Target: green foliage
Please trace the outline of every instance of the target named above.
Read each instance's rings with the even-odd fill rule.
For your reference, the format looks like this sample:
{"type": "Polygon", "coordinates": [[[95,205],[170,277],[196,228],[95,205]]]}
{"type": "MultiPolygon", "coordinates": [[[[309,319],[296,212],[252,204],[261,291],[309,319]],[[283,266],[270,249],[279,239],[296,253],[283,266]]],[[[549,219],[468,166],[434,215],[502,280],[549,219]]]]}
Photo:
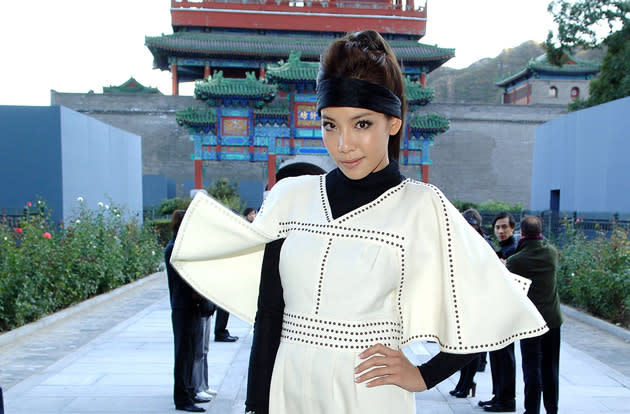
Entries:
{"type": "Polygon", "coordinates": [[[588,106],[594,106],[603,103],[630,96],[630,24],[627,24],[623,29],[609,36],[604,42],[608,47],[608,52],[603,60],[600,75],[590,82],[590,88],[589,99],[587,100],[588,106]]]}
{"type": "Polygon", "coordinates": [[[522,212],[522,204],[518,203],[512,204],[501,201],[492,200],[488,200],[482,203],[477,203],[469,201],[454,200],[453,204],[458,210],[462,212],[469,208],[473,208],[481,212],[490,213],[498,213],[503,211],[512,212],[522,212]]]}
{"type": "Polygon", "coordinates": [[[219,178],[213,182],[211,186],[207,188],[208,193],[227,207],[241,213],[245,207],[245,203],[241,199],[237,191],[238,189],[238,182],[231,182],[226,178],[219,178]]]}
{"type": "Polygon", "coordinates": [[[136,220],[128,219],[123,209],[115,206],[111,207],[100,203],[98,210],[89,210],[82,204],[75,218],[64,226],[60,227],[51,223],[48,209],[43,201],[38,201],[15,229],[0,222],[0,331],[9,330],[35,320],[46,314],[56,311],[144,276],[154,271],[162,259],[162,250],[157,242],[156,234],[150,226],[139,226],[136,220]]]}
{"type": "Polygon", "coordinates": [[[572,304],[593,314],[627,327],[630,322],[630,243],[628,230],[615,225],[612,234],[608,237],[602,233],[592,240],[588,240],[575,226],[572,220],[564,219],[563,224],[563,247],[561,251],[558,272],[558,283],[559,291],[562,301],[572,304]]]}
{"type": "Polygon", "coordinates": [[[596,105],[624,97],[630,96],[630,2],[626,0],[553,0],[548,7],[548,11],[554,16],[554,20],[558,26],[555,40],[553,31],[549,33],[544,45],[549,61],[556,64],[561,65],[565,51],[571,52],[575,47],[592,48],[605,44],[608,49],[603,61],[599,77],[591,81],[589,99],[571,104],[568,110],[575,110],[596,105]],[[602,37],[601,31],[604,27],[607,34],[602,37]]]}
{"type": "Polygon", "coordinates": [[[186,210],[191,202],[191,198],[185,197],[187,198],[181,198],[178,197],[170,199],[164,200],[159,204],[158,210],[161,215],[166,215],[170,216],[175,210],[186,210]]]}
{"type": "Polygon", "coordinates": [[[155,230],[158,236],[158,241],[161,246],[165,246],[172,237],[171,223],[171,219],[157,219],[153,220],[149,220],[146,224],[151,227],[155,230]]]}

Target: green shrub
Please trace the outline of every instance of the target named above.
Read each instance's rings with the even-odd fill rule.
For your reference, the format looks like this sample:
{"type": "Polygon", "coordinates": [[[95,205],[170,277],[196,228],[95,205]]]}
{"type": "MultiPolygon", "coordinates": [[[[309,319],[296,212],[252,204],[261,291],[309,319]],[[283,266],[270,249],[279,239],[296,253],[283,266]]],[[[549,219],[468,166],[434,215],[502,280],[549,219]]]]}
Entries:
{"type": "Polygon", "coordinates": [[[193,199],[187,197],[185,198],[176,197],[171,199],[164,200],[159,204],[158,210],[161,215],[166,215],[170,216],[175,210],[186,210],[193,199]]]}
{"type": "Polygon", "coordinates": [[[502,201],[490,200],[480,203],[470,202],[472,201],[453,200],[453,205],[460,211],[464,211],[470,208],[473,208],[481,212],[490,213],[498,213],[503,211],[512,212],[522,212],[522,204],[520,203],[511,204],[502,201]]]}
{"type": "Polygon", "coordinates": [[[213,182],[211,186],[207,188],[209,194],[227,207],[241,214],[246,204],[241,199],[238,193],[238,183],[235,181],[231,182],[226,178],[219,178],[213,182]]]}
{"type": "Polygon", "coordinates": [[[26,209],[27,213],[16,229],[0,222],[0,331],[9,330],[35,320],[42,316],[112,289],[153,272],[162,260],[162,249],[158,243],[156,230],[147,225],[140,226],[136,219],[130,218],[121,208],[100,203],[98,210],[88,210],[82,202],[75,218],[61,227],[51,223],[49,212],[44,201],[38,201],[35,207],[26,209]]]}
{"type": "Polygon", "coordinates": [[[563,246],[560,252],[560,259],[558,273],[558,280],[559,292],[562,300],[567,303],[572,304],[604,319],[627,326],[630,321],[630,244],[628,230],[615,226],[610,236],[600,233],[594,240],[588,240],[583,233],[576,229],[572,220],[564,219],[563,224],[563,246]]]}
{"type": "Polygon", "coordinates": [[[158,241],[161,246],[165,246],[172,237],[171,223],[171,219],[158,219],[152,220],[147,222],[147,225],[153,228],[157,233],[158,237],[158,241]]]}

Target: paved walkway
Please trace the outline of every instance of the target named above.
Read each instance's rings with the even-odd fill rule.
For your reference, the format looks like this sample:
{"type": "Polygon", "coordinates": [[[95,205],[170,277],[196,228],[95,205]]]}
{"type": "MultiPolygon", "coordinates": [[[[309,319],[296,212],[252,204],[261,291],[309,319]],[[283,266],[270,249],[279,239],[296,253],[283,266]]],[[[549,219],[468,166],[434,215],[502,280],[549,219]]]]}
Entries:
{"type": "MultiPolygon", "coordinates": [[[[0,336],[0,385],[4,388],[5,414],[90,413],[137,413],[158,414],[175,412],[172,402],[172,337],[166,278],[160,273],[27,326],[0,336]]],[[[630,413],[630,333],[617,329],[622,335],[614,335],[615,328],[604,324],[591,323],[592,319],[568,310],[562,334],[560,391],[560,412],[566,414],[630,413]]],[[[251,340],[251,327],[232,316],[228,327],[232,333],[242,338],[236,343],[211,343],[209,359],[210,384],[220,392],[215,400],[204,405],[211,414],[243,414],[248,357],[251,340]]],[[[490,398],[491,380],[488,370],[476,376],[477,394],[475,398],[457,399],[447,395],[457,379],[457,374],[430,391],[417,394],[417,412],[434,414],[479,413],[485,412],[475,404],[478,400],[490,398]]],[[[428,358],[438,350],[433,343],[421,343],[408,350],[407,355],[418,363],[428,358]]],[[[522,407],[522,376],[517,369],[517,407],[522,407]]]]}

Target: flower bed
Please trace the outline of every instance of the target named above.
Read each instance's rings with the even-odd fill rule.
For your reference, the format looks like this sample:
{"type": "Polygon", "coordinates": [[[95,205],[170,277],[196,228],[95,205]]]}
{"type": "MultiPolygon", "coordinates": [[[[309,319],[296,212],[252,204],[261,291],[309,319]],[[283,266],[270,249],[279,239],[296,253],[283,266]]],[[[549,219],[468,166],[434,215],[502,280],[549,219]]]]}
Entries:
{"type": "Polygon", "coordinates": [[[156,232],[148,225],[140,226],[136,219],[129,219],[122,208],[99,203],[98,210],[89,210],[79,197],[80,207],[72,221],[61,226],[51,223],[46,205],[42,200],[32,205],[27,203],[26,214],[17,227],[0,222],[0,332],[12,329],[91,297],[108,291],[154,272],[162,260],[162,248],[158,242],[156,232]]]}

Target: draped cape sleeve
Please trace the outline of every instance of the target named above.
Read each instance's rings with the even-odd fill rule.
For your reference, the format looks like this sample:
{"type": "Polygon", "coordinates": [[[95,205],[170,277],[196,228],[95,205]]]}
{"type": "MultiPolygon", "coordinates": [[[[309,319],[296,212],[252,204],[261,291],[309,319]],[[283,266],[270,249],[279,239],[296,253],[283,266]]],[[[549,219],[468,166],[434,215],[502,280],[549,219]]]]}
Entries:
{"type": "Polygon", "coordinates": [[[531,281],[509,272],[488,243],[465,220],[460,213],[435,186],[411,181],[410,185],[417,189],[409,192],[411,202],[422,209],[408,218],[406,236],[403,279],[399,295],[399,305],[403,331],[402,345],[420,339],[438,342],[442,351],[452,353],[470,353],[499,349],[519,339],[541,335],[548,330],[544,320],[527,296],[531,281]]]}
{"type": "MultiPolygon", "coordinates": [[[[392,310],[400,323],[399,345],[403,346],[413,341],[426,340],[437,342],[443,352],[464,354],[499,349],[519,339],[541,335],[548,330],[544,321],[526,294],[531,281],[509,272],[486,241],[465,221],[459,212],[435,186],[407,179],[371,203],[337,219],[333,219],[324,211],[324,217],[316,217],[326,200],[321,189],[323,181],[318,179],[288,178],[277,183],[269,193],[254,222],[250,223],[206,195],[197,194],[187,211],[177,236],[171,262],[180,275],[195,289],[219,306],[251,323],[255,316],[262,261],[265,245],[274,240],[288,236],[294,226],[287,226],[286,222],[305,223],[314,220],[320,232],[344,239],[344,243],[333,243],[337,256],[349,261],[362,260],[356,249],[363,245],[378,243],[389,267],[379,278],[394,278],[392,310]]],[[[344,301],[344,292],[329,292],[329,296],[344,301]]],[[[347,274],[330,274],[331,278],[354,277],[347,274]]],[[[332,255],[326,267],[332,272],[332,255]]],[[[317,254],[305,250],[302,254],[317,254]]]]}
{"type": "Polygon", "coordinates": [[[278,239],[277,224],[277,216],[283,212],[281,208],[265,208],[269,204],[277,204],[277,200],[282,197],[283,187],[279,182],[267,197],[253,224],[249,222],[211,197],[202,193],[197,193],[186,212],[178,233],[170,262],[178,272],[194,289],[217,305],[251,324],[255,317],[261,266],[266,243],[278,239]]]}

